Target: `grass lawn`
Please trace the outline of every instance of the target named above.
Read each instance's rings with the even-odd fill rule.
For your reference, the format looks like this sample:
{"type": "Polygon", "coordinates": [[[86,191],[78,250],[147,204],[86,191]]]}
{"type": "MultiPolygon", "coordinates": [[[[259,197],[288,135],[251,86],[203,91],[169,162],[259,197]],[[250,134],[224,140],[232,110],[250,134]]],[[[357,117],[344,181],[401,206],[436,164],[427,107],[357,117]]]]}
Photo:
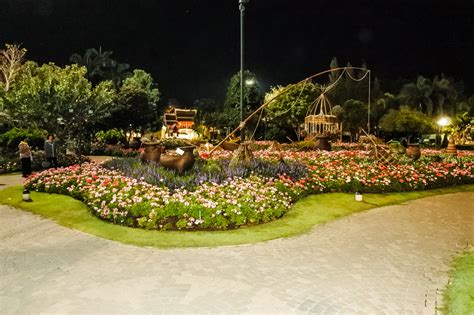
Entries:
{"type": "Polygon", "coordinates": [[[454,262],[454,269],[451,275],[451,280],[444,294],[444,313],[449,314],[474,314],[474,253],[472,251],[456,258],[454,262]]]}
{"type": "Polygon", "coordinates": [[[314,195],[302,199],[295,204],[285,216],[278,220],[268,223],[256,226],[226,231],[199,231],[195,232],[185,231],[161,231],[137,229],[116,225],[103,221],[92,215],[84,204],[68,196],[53,194],[31,192],[32,202],[28,203],[21,200],[22,186],[10,187],[0,191],[0,203],[23,209],[53,220],[64,226],[79,230],[94,235],[111,240],[133,245],[168,248],[177,247],[205,247],[254,243],[284,237],[293,236],[307,232],[314,226],[349,214],[387,205],[398,204],[415,199],[442,194],[459,192],[474,191],[474,185],[465,185],[456,187],[415,192],[382,194],[364,194],[364,202],[355,202],[353,194],[337,193],[314,195]]]}

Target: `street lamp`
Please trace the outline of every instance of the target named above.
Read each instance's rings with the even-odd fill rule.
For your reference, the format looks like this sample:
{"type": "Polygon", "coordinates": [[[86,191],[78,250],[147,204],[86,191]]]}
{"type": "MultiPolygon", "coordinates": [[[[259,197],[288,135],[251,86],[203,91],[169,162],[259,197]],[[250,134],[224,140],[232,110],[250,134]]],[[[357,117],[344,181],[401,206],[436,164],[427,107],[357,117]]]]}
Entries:
{"type": "Polygon", "coordinates": [[[450,121],[448,117],[441,117],[437,122],[438,126],[441,127],[441,128],[446,126],[449,125],[450,121]]]}
{"type": "Polygon", "coordinates": [[[243,122],[244,119],[243,114],[243,103],[244,81],[243,77],[244,61],[244,18],[245,4],[251,0],[239,0],[240,20],[240,44],[241,48],[240,55],[240,113],[241,141],[243,143],[245,139],[245,133],[244,129],[245,125],[243,122]]]}
{"type": "Polygon", "coordinates": [[[442,117],[437,121],[438,129],[438,135],[437,140],[439,140],[438,147],[441,147],[442,143],[440,133],[441,133],[441,129],[450,124],[450,119],[447,117],[442,117]]]}
{"type": "Polygon", "coordinates": [[[245,85],[249,87],[254,85],[255,84],[255,80],[253,78],[249,78],[245,80],[245,85]]]}

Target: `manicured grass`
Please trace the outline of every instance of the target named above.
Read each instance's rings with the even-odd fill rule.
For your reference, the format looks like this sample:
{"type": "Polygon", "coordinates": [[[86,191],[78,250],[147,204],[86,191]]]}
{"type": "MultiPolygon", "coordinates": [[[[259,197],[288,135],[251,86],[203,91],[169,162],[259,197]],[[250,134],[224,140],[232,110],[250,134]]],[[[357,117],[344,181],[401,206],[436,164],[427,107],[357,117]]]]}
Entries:
{"type": "Polygon", "coordinates": [[[398,204],[415,199],[442,194],[469,191],[474,191],[474,185],[465,185],[450,188],[404,193],[378,194],[364,194],[364,202],[355,202],[353,194],[337,193],[313,195],[298,201],[284,217],[276,221],[256,226],[226,231],[201,231],[197,232],[175,231],[161,231],[137,229],[115,225],[101,220],[92,215],[83,203],[67,196],[54,194],[31,192],[33,202],[28,203],[21,201],[22,186],[10,187],[0,191],[0,202],[11,206],[29,211],[51,219],[64,226],[79,230],[94,235],[119,242],[141,246],[162,247],[205,247],[254,243],[284,237],[293,236],[307,232],[314,226],[353,213],[391,204],[398,204]]]}
{"type": "Polygon", "coordinates": [[[451,276],[451,280],[444,294],[444,308],[443,310],[445,314],[474,314],[474,252],[470,252],[456,258],[454,262],[454,269],[451,276]]]}

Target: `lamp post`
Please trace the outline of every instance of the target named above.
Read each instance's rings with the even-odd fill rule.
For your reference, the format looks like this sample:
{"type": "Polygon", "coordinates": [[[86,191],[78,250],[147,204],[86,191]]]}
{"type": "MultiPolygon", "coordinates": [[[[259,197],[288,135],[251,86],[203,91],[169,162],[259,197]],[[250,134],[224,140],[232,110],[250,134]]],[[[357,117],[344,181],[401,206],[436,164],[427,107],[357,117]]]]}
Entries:
{"type": "Polygon", "coordinates": [[[440,135],[441,133],[441,129],[450,124],[450,121],[448,117],[442,117],[437,121],[438,129],[438,135],[439,143],[437,143],[439,149],[442,145],[441,137],[440,135]]]}
{"type": "Polygon", "coordinates": [[[243,122],[244,119],[243,114],[243,104],[244,82],[243,76],[244,66],[244,20],[245,4],[251,0],[239,0],[240,20],[240,77],[240,120],[241,134],[240,136],[242,144],[245,139],[245,129],[244,131],[245,126],[243,122]]]}

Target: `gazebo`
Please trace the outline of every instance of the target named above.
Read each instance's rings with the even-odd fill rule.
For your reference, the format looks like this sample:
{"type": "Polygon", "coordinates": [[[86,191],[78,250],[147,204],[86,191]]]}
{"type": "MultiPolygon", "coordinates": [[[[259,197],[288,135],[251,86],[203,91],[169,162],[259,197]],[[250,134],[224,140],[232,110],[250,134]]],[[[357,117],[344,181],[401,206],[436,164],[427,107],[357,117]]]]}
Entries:
{"type": "Polygon", "coordinates": [[[337,117],[331,113],[332,109],[330,102],[325,94],[328,89],[322,86],[322,92],[315,101],[309,108],[304,122],[304,130],[308,136],[323,135],[331,136],[339,134],[341,131],[341,127],[337,120],[337,117]]]}

